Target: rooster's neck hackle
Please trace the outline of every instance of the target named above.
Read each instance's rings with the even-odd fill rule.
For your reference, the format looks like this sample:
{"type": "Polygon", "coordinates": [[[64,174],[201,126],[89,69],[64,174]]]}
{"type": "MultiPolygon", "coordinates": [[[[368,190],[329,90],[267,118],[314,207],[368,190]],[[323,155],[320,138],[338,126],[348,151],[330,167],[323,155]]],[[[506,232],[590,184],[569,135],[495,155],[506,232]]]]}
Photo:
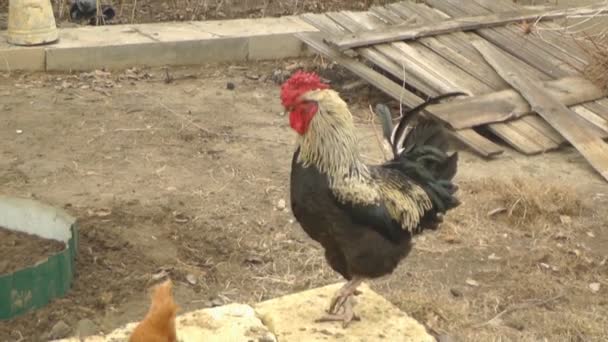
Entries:
{"type": "Polygon", "coordinates": [[[339,97],[338,93],[332,90],[319,90],[307,93],[304,98],[308,100],[315,101],[318,105],[318,112],[312,120],[307,132],[299,139],[300,151],[299,160],[305,167],[314,166],[322,173],[328,176],[330,186],[336,195],[341,198],[356,201],[375,202],[378,198],[376,186],[372,181],[368,167],[362,160],[358,147],[352,116],[345,102],[339,97]]]}

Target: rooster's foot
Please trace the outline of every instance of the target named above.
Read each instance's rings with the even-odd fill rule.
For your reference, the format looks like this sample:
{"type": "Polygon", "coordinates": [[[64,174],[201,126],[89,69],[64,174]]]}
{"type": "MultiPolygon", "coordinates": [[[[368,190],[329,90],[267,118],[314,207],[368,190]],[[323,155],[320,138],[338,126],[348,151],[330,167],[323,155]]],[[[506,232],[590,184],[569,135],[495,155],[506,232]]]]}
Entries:
{"type": "Polygon", "coordinates": [[[328,312],[331,315],[337,315],[341,308],[345,307],[344,306],[351,297],[359,295],[361,292],[357,290],[357,287],[363,282],[363,278],[358,277],[354,277],[344,285],[336,294],[332,300],[328,312]]]}
{"type": "Polygon", "coordinates": [[[330,313],[316,320],[316,322],[320,323],[325,322],[342,322],[343,328],[347,328],[350,323],[354,321],[361,321],[360,317],[354,313],[354,298],[349,296],[342,305],[343,311],[342,313],[330,313]]]}

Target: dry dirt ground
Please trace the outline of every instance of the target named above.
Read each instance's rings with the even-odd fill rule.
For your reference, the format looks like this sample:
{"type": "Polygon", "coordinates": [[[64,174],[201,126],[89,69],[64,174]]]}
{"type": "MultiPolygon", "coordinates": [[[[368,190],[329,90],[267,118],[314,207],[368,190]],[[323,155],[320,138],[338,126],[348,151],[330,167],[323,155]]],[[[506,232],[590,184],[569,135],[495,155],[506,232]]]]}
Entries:
{"type": "MultiPolygon", "coordinates": [[[[73,329],[86,318],[105,331],[142,317],[148,305],[147,289],[168,274],[176,283],[176,299],[184,311],[232,302],[255,302],[340,280],[325,264],[322,251],[304,235],[289,211],[288,175],[295,138],[281,112],[277,85],[267,78],[276,68],[291,69],[301,60],[247,65],[217,66],[169,70],[173,82],[167,83],[163,69],[45,75],[13,74],[0,77],[0,194],[32,197],[63,208],[79,219],[81,239],[75,281],[69,295],[40,310],[0,324],[0,341],[36,341],[48,338],[51,328],[61,320],[73,329]],[[236,87],[228,91],[228,81],[236,87]]],[[[458,177],[463,204],[449,215],[440,232],[421,235],[412,253],[393,276],[373,282],[373,288],[434,331],[468,341],[600,341],[608,339],[608,219],[605,209],[608,202],[608,187],[572,149],[526,158],[511,151],[494,161],[484,161],[463,149],[458,177]]],[[[367,160],[377,163],[382,157],[367,107],[379,97],[365,88],[349,95],[367,160]]],[[[326,77],[341,83],[339,72],[326,72],[326,77]]]]}
{"type": "Polygon", "coordinates": [[[64,243],[56,240],[42,238],[38,236],[6,229],[0,226],[0,274],[4,274],[14,272],[22,268],[27,267],[35,263],[63,250],[65,247],[64,243]]]}

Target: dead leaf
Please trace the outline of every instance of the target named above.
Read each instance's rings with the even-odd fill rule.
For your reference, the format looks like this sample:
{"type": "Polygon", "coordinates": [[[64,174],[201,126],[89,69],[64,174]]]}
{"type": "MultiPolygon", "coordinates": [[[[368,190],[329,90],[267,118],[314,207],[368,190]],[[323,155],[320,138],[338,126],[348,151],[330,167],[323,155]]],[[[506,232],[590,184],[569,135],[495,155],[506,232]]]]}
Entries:
{"type": "Polygon", "coordinates": [[[101,208],[94,211],[91,216],[103,217],[107,217],[111,215],[112,214],[112,210],[108,208],[101,208]]]}
{"type": "Polygon", "coordinates": [[[165,269],[161,269],[160,271],[155,274],[153,274],[151,278],[155,281],[167,277],[169,274],[167,270],[165,269]]]}
{"type": "Polygon", "coordinates": [[[181,224],[189,222],[189,217],[182,213],[177,212],[173,212],[174,220],[176,223],[180,223],[181,224]]]}

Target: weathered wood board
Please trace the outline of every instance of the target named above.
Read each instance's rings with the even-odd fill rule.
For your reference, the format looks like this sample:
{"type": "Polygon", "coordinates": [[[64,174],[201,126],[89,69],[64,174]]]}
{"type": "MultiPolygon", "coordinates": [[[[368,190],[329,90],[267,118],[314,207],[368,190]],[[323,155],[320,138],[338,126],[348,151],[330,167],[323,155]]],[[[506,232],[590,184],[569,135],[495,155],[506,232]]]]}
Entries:
{"type": "Polygon", "coordinates": [[[527,21],[548,20],[559,18],[569,15],[587,15],[596,13],[600,14],[604,11],[608,11],[605,5],[601,4],[595,4],[595,5],[572,9],[564,9],[552,11],[542,10],[531,10],[521,9],[512,11],[482,15],[457,18],[444,21],[435,25],[418,25],[404,24],[396,25],[386,29],[375,29],[348,34],[330,39],[328,39],[329,43],[341,50],[384,43],[388,43],[397,41],[414,40],[425,37],[428,37],[456,31],[467,31],[496,26],[503,26],[511,23],[527,21]]]}
{"type": "Polygon", "coordinates": [[[567,107],[549,92],[545,90],[541,83],[518,71],[516,67],[501,51],[485,41],[480,40],[472,43],[492,67],[530,103],[532,110],[538,113],[584,156],[594,169],[608,181],[608,146],[589,126],[590,124],[567,107]]]}

